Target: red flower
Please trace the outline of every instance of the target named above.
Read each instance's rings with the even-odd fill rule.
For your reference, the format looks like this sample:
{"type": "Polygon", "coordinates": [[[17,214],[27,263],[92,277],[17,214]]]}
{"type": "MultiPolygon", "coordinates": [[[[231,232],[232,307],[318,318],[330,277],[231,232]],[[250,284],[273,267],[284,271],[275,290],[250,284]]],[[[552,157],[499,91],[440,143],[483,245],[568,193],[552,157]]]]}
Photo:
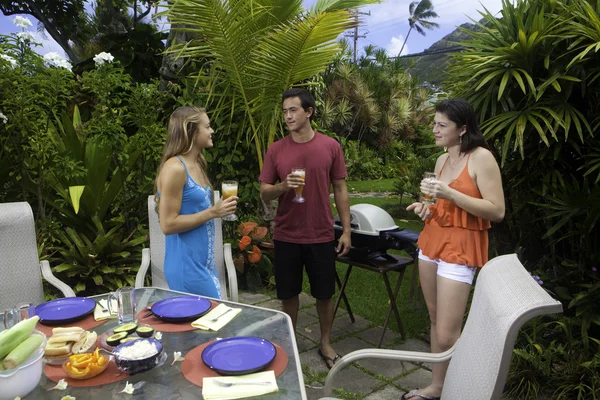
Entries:
{"type": "Polygon", "coordinates": [[[258,224],[255,222],[245,222],[241,224],[240,224],[238,228],[240,232],[241,235],[244,236],[248,235],[258,224]]]}
{"type": "Polygon", "coordinates": [[[250,236],[254,239],[259,240],[263,239],[266,235],[268,231],[266,227],[256,227],[250,234],[250,236]]]}
{"type": "Polygon", "coordinates": [[[250,245],[252,240],[251,239],[249,236],[243,236],[240,240],[238,244],[238,246],[240,250],[244,250],[250,245]]]}
{"type": "Polygon", "coordinates": [[[253,245],[252,250],[252,251],[248,253],[248,261],[251,263],[257,263],[261,260],[262,256],[262,254],[259,248],[255,245],[253,245]]]}

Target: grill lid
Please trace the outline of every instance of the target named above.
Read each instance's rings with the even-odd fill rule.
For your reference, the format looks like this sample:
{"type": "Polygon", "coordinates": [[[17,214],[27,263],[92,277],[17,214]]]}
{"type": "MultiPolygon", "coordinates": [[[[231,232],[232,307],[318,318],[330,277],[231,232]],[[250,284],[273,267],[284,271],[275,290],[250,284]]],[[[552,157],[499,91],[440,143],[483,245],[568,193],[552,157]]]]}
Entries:
{"type": "MultiPolygon", "coordinates": [[[[358,204],[350,207],[350,217],[351,229],[353,233],[362,234],[370,236],[379,236],[380,232],[398,228],[393,219],[386,211],[379,207],[369,204],[358,204]]],[[[342,229],[339,215],[334,216],[334,229],[342,229]]]]}

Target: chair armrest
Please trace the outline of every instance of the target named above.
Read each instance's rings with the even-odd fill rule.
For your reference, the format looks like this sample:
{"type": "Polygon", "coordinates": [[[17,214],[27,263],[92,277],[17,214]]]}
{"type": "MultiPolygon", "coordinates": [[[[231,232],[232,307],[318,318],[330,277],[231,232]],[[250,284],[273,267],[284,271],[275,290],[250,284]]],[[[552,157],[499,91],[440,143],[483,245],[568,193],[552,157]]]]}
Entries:
{"type": "Polygon", "coordinates": [[[140,288],[144,287],[145,279],[146,274],[150,264],[150,249],[145,247],[142,251],[142,257],[141,264],[138,271],[136,275],[135,284],[135,288],[140,288]]]}
{"type": "Polygon", "coordinates": [[[44,278],[47,282],[61,291],[65,297],[75,297],[75,293],[69,286],[53,275],[50,266],[49,262],[46,260],[42,260],[40,264],[41,271],[44,278]]]}
{"type": "Polygon", "coordinates": [[[229,288],[229,300],[234,302],[238,302],[238,292],[237,275],[234,263],[233,261],[231,243],[224,243],[224,260],[228,282],[229,288]]]}
{"type": "Polygon", "coordinates": [[[359,350],[349,353],[336,362],[329,372],[325,382],[324,391],[324,396],[331,396],[334,376],[347,365],[358,360],[368,358],[385,359],[401,361],[423,362],[434,363],[444,362],[450,360],[455,349],[456,344],[452,348],[442,353],[432,353],[397,350],[375,349],[365,349],[359,350]]]}

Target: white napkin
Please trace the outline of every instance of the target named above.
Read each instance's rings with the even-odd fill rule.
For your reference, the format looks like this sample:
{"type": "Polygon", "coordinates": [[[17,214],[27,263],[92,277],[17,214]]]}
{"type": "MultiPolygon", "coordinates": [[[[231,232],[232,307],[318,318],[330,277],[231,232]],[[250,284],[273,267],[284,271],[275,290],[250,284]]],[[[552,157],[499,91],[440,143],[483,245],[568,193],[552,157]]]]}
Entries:
{"type": "Polygon", "coordinates": [[[209,312],[203,316],[196,320],[190,324],[194,327],[205,330],[210,330],[217,331],[219,330],[233,319],[237,315],[243,310],[240,308],[233,308],[229,307],[224,304],[220,304],[209,312]],[[214,322],[210,321],[217,317],[220,317],[214,322]]]}
{"type": "Polygon", "coordinates": [[[116,300],[112,299],[111,304],[113,315],[108,310],[108,303],[106,299],[101,299],[103,300],[98,301],[94,310],[94,319],[97,321],[104,320],[117,317],[117,304],[116,300]]]}
{"type": "Polygon", "coordinates": [[[203,378],[203,382],[202,395],[205,400],[218,400],[237,399],[262,395],[278,391],[278,388],[273,370],[266,371],[242,376],[231,376],[209,377],[203,378]],[[216,382],[226,383],[234,383],[234,385],[227,387],[216,382]],[[265,382],[265,384],[246,384],[250,382],[257,383],[265,382]]]}

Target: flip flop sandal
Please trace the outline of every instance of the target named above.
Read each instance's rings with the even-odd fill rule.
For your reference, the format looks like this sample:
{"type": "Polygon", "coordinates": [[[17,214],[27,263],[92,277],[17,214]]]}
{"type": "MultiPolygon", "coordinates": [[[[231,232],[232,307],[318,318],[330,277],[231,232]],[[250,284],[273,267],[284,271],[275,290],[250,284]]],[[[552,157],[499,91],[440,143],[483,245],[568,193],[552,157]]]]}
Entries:
{"type": "Polygon", "coordinates": [[[328,368],[330,370],[341,357],[340,355],[336,353],[336,355],[332,358],[327,356],[322,352],[320,348],[317,350],[318,354],[323,360],[328,368]]]}
{"type": "Polygon", "coordinates": [[[441,397],[434,397],[416,393],[416,391],[420,389],[418,388],[414,390],[413,391],[404,393],[401,397],[400,400],[408,400],[416,397],[421,398],[425,400],[441,400],[441,397]],[[411,397],[406,397],[408,395],[411,397]]]}

